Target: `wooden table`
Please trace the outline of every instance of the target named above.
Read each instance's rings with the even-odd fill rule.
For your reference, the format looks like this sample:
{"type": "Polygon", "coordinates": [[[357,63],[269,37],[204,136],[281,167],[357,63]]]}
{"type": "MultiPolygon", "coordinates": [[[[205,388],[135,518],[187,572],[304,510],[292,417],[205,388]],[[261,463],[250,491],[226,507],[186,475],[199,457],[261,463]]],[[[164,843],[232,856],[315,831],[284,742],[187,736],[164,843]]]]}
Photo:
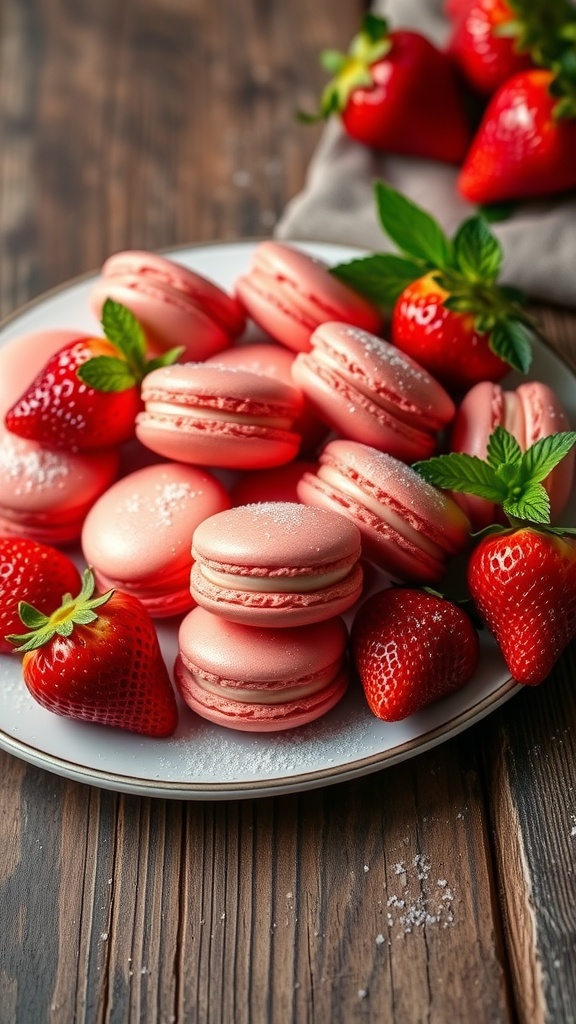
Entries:
{"type": "MultiPolygon", "coordinates": [[[[232,1024],[474,1022],[563,1023],[576,1020],[576,708],[574,647],[540,690],[527,691],[459,737],[402,764],[365,778],[308,793],[239,802],[183,802],[117,794],[64,779],[0,753],[0,1024],[128,1022],[232,1024]]],[[[0,303],[3,316],[49,287],[96,267],[113,251],[269,234],[286,201],[299,189],[320,130],[295,124],[294,107],[312,106],[324,78],[316,57],[322,46],[344,46],[358,23],[361,0],[210,2],[206,0],[0,0],[0,303]]],[[[563,311],[543,310],[547,332],[566,354],[576,356],[576,318],[563,311]]]]}

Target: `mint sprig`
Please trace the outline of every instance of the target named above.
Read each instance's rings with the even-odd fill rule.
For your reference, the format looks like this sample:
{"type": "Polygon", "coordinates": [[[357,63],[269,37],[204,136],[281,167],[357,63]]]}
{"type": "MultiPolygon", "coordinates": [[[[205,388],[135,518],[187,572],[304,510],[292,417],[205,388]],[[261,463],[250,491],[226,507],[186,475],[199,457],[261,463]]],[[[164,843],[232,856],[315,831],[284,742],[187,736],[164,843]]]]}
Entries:
{"type": "Polygon", "coordinates": [[[486,459],[464,453],[450,453],[414,463],[414,468],[426,481],[442,489],[478,496],[500,505],[510,520],[544,524],[550,524],[550,501],[542,482],[569,452],[576,443],[576,431],[564,431],[542,438],[523,452],[514,436],[501,426],[497,426],[489,439],[486,459]]]}
{"type": "Polygon", "coordinates": [[[431,273],[439,287],[447,293],[442,304],[453,313],[472,315],[476,332],[489,335],[489,345],[493,352],[519,372],[527,373],[532,357],[532,338],[538,331],[538,324],[525,310],[526,298],[520,290],[511,286],[498,284],[504,254],[500,243],[493,233],[485,216],[477,214],[463,221],[450,239],[432,215],[383,181],[376,181],[375,196],[379,220],[384,232],[399,250],[399,254],[378,253],[331,267],[331,273],[375,304],[386,309],[392,309],[407,286],[431,273]]]}
{"type": "Polygon", "coordinates": [[[109,355],[96,356],[83,363],[76,371],[80,380],[95,390],[106,392],[120,392],[140,385],[145,376],[154,369],[174,364],[185,350],[181,347],[176,347],[151,360],[147,360],[145,334],[133,313],[123,305],[111,299],[106,299],[103,308],[101,321],[105,337],[117,350],[118,356],[109,355]]]}

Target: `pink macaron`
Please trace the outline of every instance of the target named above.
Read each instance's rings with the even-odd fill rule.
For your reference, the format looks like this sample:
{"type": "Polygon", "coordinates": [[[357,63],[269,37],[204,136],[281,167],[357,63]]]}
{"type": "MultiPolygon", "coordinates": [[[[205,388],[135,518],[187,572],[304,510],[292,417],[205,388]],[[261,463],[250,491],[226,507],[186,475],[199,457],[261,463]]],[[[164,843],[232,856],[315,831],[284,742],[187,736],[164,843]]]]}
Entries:
{"type": "Polygon", "coordinates": [[[183,363],[155,370],[143,380],[142,395],[146,408],[137,418],[136,432],[139,440],[153,451],[172,459],[203,465],[243,469],[263,468],[288,462],[296,456],[300,445],[300,437],[292,428],[301,411],[302,399],[298,389],[272,377],[205,363],[183,363]]]}
{"type": "Polygon", "coordinates": [[[200,607],[192,610],[182,621],[179,631],[179,653],[175,666],[176,684],[183,699],[197,714],[218,725],[242,731],[265,732],[284,730],[304,725],[324,715],[341,699],[348,685],[348,672],[346,660],[347,630],[342,618],[336,617],[322,622],[279,630],[246,625],[226,620],[200,607]]]}
{"type": "MultiPolygon", "coordinates": [[[[560,401],[548,385],[537,381],[527,381],[514,390],[505,391],[499,384],[488,381],[478,383],[466,394],[459,407],[453,424],[450,446],[452,451],[465,453],[485,459],[489,438],[496,426],[502,426],[515,437],[523,451],[539,440],[555,433],[571,429],[567,415],[560,401]]],[[[556,521],[562,512],[571,493],[574,471],[574,449],[572,449],[543,482],[550,499],[551,521],[556,521]]],[[[506,521],[501,510],[488,500],[472,495],[454,494],[454,498],[466,512],[475,530],[480,530],[494,522],[506,521]]]]}
{"type": "Polygon", "coordinates": [[[0,350],[0,420],[3,420],[6,413],[23,395],[52,356],[65,346],[86,336],[84,331],[56,329],[40,331],[17,337],[4,344],[0,350]]]}
{"type": "Polygon", "coordinates": [[[327,264],[292,246],[274,241],[265,241],[256,248],[251,267],[236,281],[236,294],[251,318],[273,338],[295,351],[307,351],[310,346],[310,337],[315,328],[324,322],[338,320],[347,322],[371,331],[378,331],[382,323],[381,314],[373,305],[330,273],[327,264]]]}
{"type": "MultiPolygon", "coordinates": [[[[295,387],[296,385],[292,375],[292,366],[297,354],[277,343],[240,343],[209,359],[208,363],[218,363],[223,366],[271,376],[295,387]]],[[[295,431],[302,436],[300,453],[309,453],[317,449],[319,445],[325,441],[328,433],[328,427],[314,415],[304,395],[302,395],[302,410],[295,424],[295,431]]]]}
{"type": "Polygon", "coordinates": [[[424,481],[414,469],[390,455],[356,442],[338,439],[328,443],[321,454],[317,474],[305,474],[296,488],[301,501],[344,515],[360,529],[364,555],[398,581],[433,582],[444,576],[448,558],[464,550],[468,544],[470,524],[462,510],[448,495],[424,481]]]}
{"type": "Polygon", "coordinates": [[[114,254],[103,264],[100,277],[92,289],[91,302],[94,313],[100,317],[105,300],[109,298],[129,308],[134,314],[144,330],[150,350],[157,353],[176,346],[183,346],[185,350],[184,358],[202,360],[229,346],[234,338],[241,334],[245,325],[244,313],[238,302],[213,282],[170,259],[144,251],[125,251],[114,254]]]}
{"type": "Polygon", "coordinates": [[[205,520],[195,531],[192,544],[194,562],[191,578],[191,591],[197,604],[225,618],[250,625],[288,627],[321,621],[344,612],[360,597],[362,589],[362,571],[360,567],[360,533],[354,524],[334,512],[289,502],[265,502],[237,507],[205,520]]]}
{"type": "Polygon", "coordinates": [[[208,471],[177,463],[166,463],[141,468],[118,481],[96,502],[86,519],[82,533],[82,547],[86,561],[93,569],[100,590],[117,588],[138,598],[153,617],[166,617],[182,613],[194,606],[190,591],[190,573],[192,564],[191,543],[194,530],[206,518],[229,507],[228,495],[222,484],[208,471]]]}
{"type": "Polygon", "coordinates": [[[32,539],[57,546],[72,543],[80,537],[83,522],[89,510],[99,497],[115,480],[119,467],[119,453],[115,450],[104,450],[88,453],[72,453],[47,449],[33,441],[21,438],[0,427],[0,532],[10,535],[26,536],[32,539]]]}
{"type": "Polygon", "coordinates": [[[297,355],[292,370],[295,382],[303,391],[315,413],[342,436],[380,449],[402,460],[411,461],[430,456],[436,448],[438,433],[450,423],[455,413],[454,403],[444,388],[417,363],[384,340],[364,330],[340,322],[328,322],[317,328],[311,336],[311,352],[297,355]]]}

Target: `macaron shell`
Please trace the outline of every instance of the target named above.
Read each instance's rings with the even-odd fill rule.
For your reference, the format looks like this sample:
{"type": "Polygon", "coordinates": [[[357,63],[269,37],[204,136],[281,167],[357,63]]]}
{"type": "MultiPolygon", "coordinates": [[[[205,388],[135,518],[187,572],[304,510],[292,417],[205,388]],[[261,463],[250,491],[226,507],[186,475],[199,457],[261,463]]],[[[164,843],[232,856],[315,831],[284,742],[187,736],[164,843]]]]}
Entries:
{"type": "Polygon", "coordinates": [[[283,690],[306,686],[330,669],[334,675],[346,652],[348,634],[344,619],[337,617],[316,624],[279,631],[273,629],[242,625],[214,615],[200,607],[195,607],[181,622],[178,635],[179,649],[187,668],[200,673],[214,684],[236,689],[241,700],[243,689],[260,690],[280,696],[283,690]]]}
{"type": "Polygon", "coordinates": [[[232,506],[237,506],[269,501],[278,501],[295,503],[299,501],[297,490],[297,485],[305,472],[314,472],[317,467],[317,462],[296,460],[282,466],[242,474],[229,491],[232,506]]]}
{"type": "Polygon", "coordinates": [[[302,397],[295,388],[279,380],[242,370],[235,370],[212,364],[185,363],[155,370],[144,381],[142,392],[146,410],[137,417],[136,434],[141,442],[159,454],[185,462],[239,469],[265,468],[291,461],[297,455],[301,439],[290,427],[302,409],[302,397]]]}
{"type": "Polygon", "coordinates": [[[337,440],[328,443],[321,454],[318,474],[304,475],[297,488],[300,500],[339,512],[354,522],[361,532],[364,553],[397,579],[432,583],[444,574],[447,556],[464,550],[468,542],[469,522],[459,506],[442,492],[428,484],[411,468],[392,456],[356,442],[337,440]]]}
{"type": "Polygon", "coordinates": [[[49,450],[0,428],[0,525],[3,531],[11,535],[26,535],[37,540],[58,545],[72,542],[79,538],[85,516],[97,499],[115,480],[119,466],[119,456],[117,450],[105,450],[89,453],[73,453],[49,450]]]}
{"type": "Polygon", "coordinates": [[[196,603],[208,611],[234,622],[250,625],[283,628],[319,622],[345,613],[362,595],[363,574],[359,564],[354,565],[344,579],[337,583],[316,590],[301,592],[249,591],[218,586],[205,578],[199,565],[195,561],[191,575],[191,592],[196,603]]]}
{"type": "Polygon", "coordinates": [[[3,421],[6,413],[20,398],[32,383],[37,375],[53,355],[66,345],[86,337],[86,333],[73,330],[46,330],[32,333],[15,338],[3,345],[0,351],[0,420],[3,421]]]}
{"type": "Polygon", "coordinates": [[[381,326],[381,316],[374,306],[330,274],[326,265],[294,247],[267,240],[256,248],[250,270],[236,281],[236,294],[252,319],[274,338],[295,351],[309,351],[311,333],[319,324],[329,320],[342,320],[375,331],[381,326]]]}
{"type": "Polygon", "coordinates": [[[316,694],[282,704],[269,705],[249,704],[227,699],[207,691],[197,684],[189,671],[185,667],[179,656],[174,669],[175,683],[185,703],[199,715],[217,725],[247,732],[275,732],[299,727],[315,720],[324,715],[336,705],[344,695],[348,686],[348,672],[344,668],[330,685],[316,694]]]}
{"type": "Polygon", "coordinates": [[[92,290],[91,305],[98,317],[107,298],[120,302],[132,311],[145,331],[152,351],[161,351],[174,346],[184,346],[187,358],[204,359],[226,348],[244,328],[245,320],[243,312],[236,300],[206,278],[172,261],[152,253],[136,250],[114,254],[103,264],[101,276],[92,290]]]}
{"type": "MultiPolygon", "coordinates": [[[[516,390],[516,394],[522,406],[525,432],[523,447],[527,448],[537,440],[555,433],[571,429],[568,417],[561,403],[549,386],[539,382],[532,381],[521,384],[516,390]]],[[[567,503],[571,494],[574,476],[575,453],[573,447],[543,482],[550,499],[551,519],[553,523],[559,518],[567,503]]]]}
{"type": "Polygon", "coordinates": [[[82,547],[87,563],[91,565],[100,584],[125,590],[137,596],[154,616],[169,616],[188,609],[193,605],[189,587],[190,570],[192,565],[191,542],[194,531],[202,520],[229,507],[229,497],[223,485],[207,471],[177,463],[165,463],[140,469],[118,481],[94,505],[86,519],[82,533],[82,547]]]}

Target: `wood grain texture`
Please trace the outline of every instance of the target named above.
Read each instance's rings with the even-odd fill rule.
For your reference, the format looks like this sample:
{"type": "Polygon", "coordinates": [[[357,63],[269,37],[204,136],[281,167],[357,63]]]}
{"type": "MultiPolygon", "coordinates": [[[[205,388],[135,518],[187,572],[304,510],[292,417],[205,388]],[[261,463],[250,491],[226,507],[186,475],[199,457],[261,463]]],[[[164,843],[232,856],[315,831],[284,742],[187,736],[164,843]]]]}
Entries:
{"type": "MultiPolygon", "coordinates": [[[[0,752],[0,1024],[174,1024],[352,1024],[570,1021],[576,1001],[574,854],[576,840],[574,652],[569,651],[546,688],[522,695],[468,733],[415,760],[358,781],[307,794],[257,801],[189,804],[119,795],[66,781],[0,752]]],[[[346,46],[364,4],[342,0],[210,0],[0,0],[0,312],[6,314],[46,288],[96,267],[114,250],[268,234],[283,206],[299,188],[320,129],[301,127],[293,118],[295,107],[312,108],[325,77],[316,63],[319,48],[346,46]]],[[[561,311],[541,310],[546,329],[563,350],[576,358],[576,322],[561,311]]]]}

